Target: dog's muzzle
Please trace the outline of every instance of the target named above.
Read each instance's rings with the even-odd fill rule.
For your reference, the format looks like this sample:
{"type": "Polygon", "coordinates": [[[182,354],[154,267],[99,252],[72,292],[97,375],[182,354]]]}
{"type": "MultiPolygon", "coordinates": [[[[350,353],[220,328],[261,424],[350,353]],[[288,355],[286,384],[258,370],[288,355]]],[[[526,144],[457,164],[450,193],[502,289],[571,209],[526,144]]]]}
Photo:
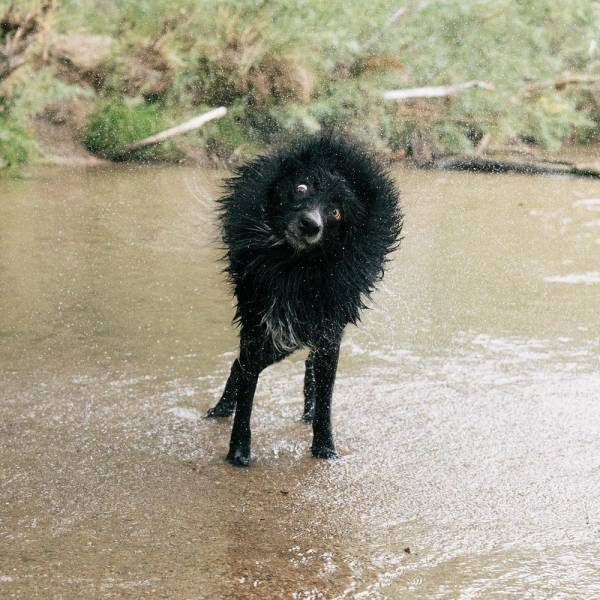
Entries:
{"type": "Polygon", "coordinates": [[[324,225],[322,216],[320,210],[316,208],[302,213],[299,218],[289,225],[286,234],[288,241],[297,249],[302,250],[319,243],[323,235],[324,225]]]}

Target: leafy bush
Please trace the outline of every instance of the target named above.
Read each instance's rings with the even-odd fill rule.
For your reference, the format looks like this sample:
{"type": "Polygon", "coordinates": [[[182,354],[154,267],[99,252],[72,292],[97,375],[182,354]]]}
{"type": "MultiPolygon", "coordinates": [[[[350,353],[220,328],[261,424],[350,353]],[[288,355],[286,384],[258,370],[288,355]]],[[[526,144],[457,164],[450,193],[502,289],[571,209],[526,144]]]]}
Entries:
{"type": "Polygon", "coordinates": [[[25,127],[16,120],[14,116],[10,114],[10,109],[4,105],[0,103],[0,169],[7,168],[13,168],[27,162],[33,148],[33,143],[29,134],[25,127]]]}
{"type": "MultiPolygon", "coordinates": [[[[130,102],[120,97],[101,100],[90,116],[86,127],[83,133],[83,141],[87,148],[92,152],[108,158],[118,157],[124,147],[156,133],[167,127],[166,119],[160,106],[156,104],[147,104],[143,102],[130,102]]],[[[141,149],[135,153],[135,158],[142,160],[176,160],[181,156],[174,145],[168,143],[141,149]]]]}

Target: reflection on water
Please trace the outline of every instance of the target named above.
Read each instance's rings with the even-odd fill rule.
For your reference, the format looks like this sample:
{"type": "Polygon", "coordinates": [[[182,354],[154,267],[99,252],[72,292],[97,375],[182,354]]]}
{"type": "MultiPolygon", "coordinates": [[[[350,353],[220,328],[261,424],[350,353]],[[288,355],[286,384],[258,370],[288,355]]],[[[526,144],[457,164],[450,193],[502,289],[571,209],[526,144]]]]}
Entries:
{"type": "Polygon", "coordinates": [[[407,219],[404,244],[361,327],[347,330],[334,400],[336,435],[342,459],[328,464],[309,457],[310,431],[300,422],[303,354],[270,368],[259,381],[254,422],[254,467],[239,472],[223,462],[230,424],[204,421],[201,416],[217,399],[236,349],[236,332],[231,328],[232,303],[222,275],[212,207],[222,173],[181,168],[126,168],[105,170],[46,170],[29,179],[1,181],[0,227],[0,596],[243,598],[381,598],[600,597],[600,521],[599,363],[600,289],[600,183],[581,179],[477,175],[397,170],[407,219]]]}

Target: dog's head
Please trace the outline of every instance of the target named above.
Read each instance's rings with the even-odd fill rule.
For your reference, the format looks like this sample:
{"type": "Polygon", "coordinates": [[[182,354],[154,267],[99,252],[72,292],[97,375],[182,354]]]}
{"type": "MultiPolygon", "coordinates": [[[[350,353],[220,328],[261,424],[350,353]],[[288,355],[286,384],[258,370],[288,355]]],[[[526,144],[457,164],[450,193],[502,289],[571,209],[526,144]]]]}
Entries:
{"type": "Polygon", "coordinates": [[[350,183],[340,174],[333,170],[326,164],[309,159],[304,161],[296,160],[289,164],[284,164],[273,187],[270,202],[270,216],[273,229],[282,242],[287,244],[297,253],[304,253],[319,249],[329,249],[342,248],[353,228],[359,225],[363,210],[360,202],[350,183]]]}
{"type": "MultiPolygon", "coordinates": [[[[324,134],[300,139],[239,166],[234,176],[227,181],[228,193],[220,197],[223,240],[227,248],[228,269],[234,282],[241,281],[251,274],[267,281],[283,268],[288,260],[294,263],[307,261],[329,267],[334,263],[345,272],[344,281],[356,281],[361,293],[367,296],[382,273],[386,256],[397,247],[402,224],[402,216],[398,206],[398,195],[393,180],[374,156],[359,144],[332,134],[324,134]]],[[[330,268],[322,272],[329,277],[332,272],[330,268]]]]}

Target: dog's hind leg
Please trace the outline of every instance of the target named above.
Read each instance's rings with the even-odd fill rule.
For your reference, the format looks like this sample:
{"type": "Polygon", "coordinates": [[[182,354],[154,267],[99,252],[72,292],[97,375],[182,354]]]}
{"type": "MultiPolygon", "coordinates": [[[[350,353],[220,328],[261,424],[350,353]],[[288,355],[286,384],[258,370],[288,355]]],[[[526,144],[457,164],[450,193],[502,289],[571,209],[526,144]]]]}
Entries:
{"type": "Polygon", "coordinates": [[[336,374],[341,336],[334,342],[329,342],[315,351],[314,362],[314,370],[316,390],[313,424],[313,434],[312,453],[315,457],[324,459],[337,458],[331,427],[331,400],[336,374]]]}
{"type": "Polygon", "coordinates": [[[225,389],[220,399],[216,405],[207,412],[207,418],[227,417],[233,414],[235,409],[237,398],[239,393],[240,385],[241,369],[239,359],[236,359],[232,365],[229,377],[226,384],[225,389]]]}
{"type": "Polygon", "coordinates": [[[309,424],[313,421],[315,402],[315,396],[316,388],[314,364],[314,351],[311,350],[305,362],[304,393],[304,403],[303,420],[309,424]]]}

